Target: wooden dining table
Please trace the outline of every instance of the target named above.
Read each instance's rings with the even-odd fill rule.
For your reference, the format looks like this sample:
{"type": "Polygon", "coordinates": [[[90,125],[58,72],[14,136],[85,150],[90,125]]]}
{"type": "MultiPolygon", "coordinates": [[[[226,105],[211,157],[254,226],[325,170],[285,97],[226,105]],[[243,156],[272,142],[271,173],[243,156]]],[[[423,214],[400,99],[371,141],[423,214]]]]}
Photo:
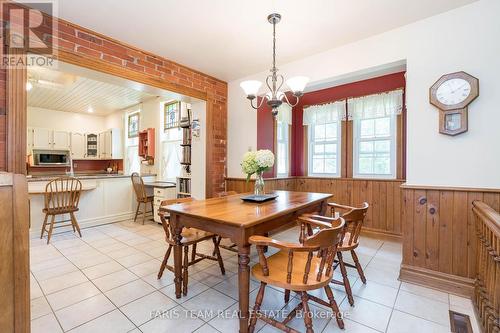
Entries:
{"type": "Polygon", "coordinates": [[[159,214],[170,214],[171,229],[175,231],[173,237],[176,243],[174,247],[175,287],[176,298],[181,298],[182,270],[181,232],[183,227],[193,227],[229,238],[237,245],[238,251],[239,319],[239,333],[248,332],[249,307],[250,259],[250,245],[248,240],[251,235],[264,235],[272,231],[285,226],[296,220],[298,216],[304,213],[318,212],[325,213],[327,206],[327,201],[333,196],[330,194],[287,191],[273,191],[279,196],[275,199],[262,203],[244,202],[241,198],[242,194],[204,200],[198,200],[186,203],[172,205],[159,208],[159,214]]]}

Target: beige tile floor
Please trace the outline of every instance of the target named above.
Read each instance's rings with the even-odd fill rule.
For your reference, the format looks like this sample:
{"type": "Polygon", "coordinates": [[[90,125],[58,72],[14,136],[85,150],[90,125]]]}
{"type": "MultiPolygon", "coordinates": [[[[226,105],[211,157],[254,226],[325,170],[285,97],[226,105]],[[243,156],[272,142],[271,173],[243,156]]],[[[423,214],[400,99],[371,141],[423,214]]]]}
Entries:
{"type": "MultiPolygon", "coordinates": [[[[81,240],[69,232],[55,235],[50,245],[39,239],[31,239],[31,316],[33,333],[83,332],[99,333],[130,332],[162,332],[233,333],[238,331],[237,308],[237,256],[231,252],[221,249],[227,273],[222,277],[216,262],[203,261],[191,267],[189,278],[189,295],[180,299],[175,299],[172,273],[166,270],[161,281],[155,278],[166,248],[162,227],[155,224],[139,225],[129,221],[84,229],[81,240]]],[[[350,307],[341,286],[335,286],[335,296],[345,317],[345,333],[378,332],[403,333],[419,332],[449,332],[448,310],[454,310],[471,315],[475,332],[478,332],[470,300],[434,290],[398,281],[399,265],[401,261],[401,244],[363,237],[358,253],[368,280],[366,285],[362,284],[354,270],[349,270],[356,306],[350,307]]],[[[283,291],[276,288],[267,288],[262,309],[273,311],[291,309],[299,301],[294,297],[287,307],[283,302],[283,291]]],[[[315,332],[342,332],[330,318],[328,308],[312,305],[311,309],[315,314],[313,325],[315,332]]],[[[296,241],[298,230],[294,228],[276,235],[281,240],[296,241]]],[[[257,328],[259,332],[279,332],[274,328],[259,322],[257,328]]],[[[304,331],[302,319],[295,319],[289,324],[300,331],[304,331]]],[[[255,300],[258,283],[251,281],[251,305],[255,300]]],[[[208,242],[198,247],[200,251],[211,252],[213,244],[208,242]]],[[[255,263],[256,257],[253,250],[251,262],[255,263]]]]}

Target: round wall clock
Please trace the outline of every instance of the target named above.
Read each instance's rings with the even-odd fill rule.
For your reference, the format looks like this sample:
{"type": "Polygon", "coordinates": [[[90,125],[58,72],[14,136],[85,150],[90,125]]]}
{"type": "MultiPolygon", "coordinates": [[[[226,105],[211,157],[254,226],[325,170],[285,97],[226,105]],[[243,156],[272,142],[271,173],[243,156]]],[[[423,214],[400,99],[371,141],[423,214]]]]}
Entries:
{"type": "Polygon", "coordinates": [[[430,103],[435,106],[440,110],[440,133],[451,135],[456,135],[467,131],[468,126],[467,115],[467,107],[479,94],[479,80],[471,75],[461,71],[444,75],[431,86],[429,95],[430,103]]]}

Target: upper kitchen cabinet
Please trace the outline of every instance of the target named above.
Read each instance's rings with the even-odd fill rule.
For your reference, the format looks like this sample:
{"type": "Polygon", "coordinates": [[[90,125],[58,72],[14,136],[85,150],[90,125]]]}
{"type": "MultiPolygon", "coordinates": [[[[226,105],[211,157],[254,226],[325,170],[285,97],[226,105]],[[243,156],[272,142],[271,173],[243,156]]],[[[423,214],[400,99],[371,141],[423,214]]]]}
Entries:
{"type": "Polygon", "coordinates": [[[52,149],[57,150],[69,150],[70,148],[70,133],[65,131],[54,130],[52,134],[53,138],[52,145],[52,149]]]}
{"type": "Polygon", "coordinates": [[[50,129],[40,128],[33,128],[33,132],[32,137],[33,140],[32,145],[33,149],[48,149],[46,150],[52,149],[52,132],[54,132],[50,129]]]}
{"type": "Polygon", "coordinates": [[[70,150],[70,134],[65,131],[58,131],[45,128],[33,127],[28,133],[28,140],[33,140],[28,142],[28,148],[31,146],[32,149],[59,150],[70,150]]]}
{"type": "Polygon", "coordinates": [[[83,159],[85,158],[86,148],[86,138],[85,134],[81,133],[73,133],[75,132],[71,133],[71,155],[72,159],[83,159]]]}
{"type": "Polygon", "coordinates": [[[120,129],[110,129],[106,131],[99,134],[98,143],[99,141],[99,153],[100,159],[123,159],[123,151],[121,131],[120,129]]]}

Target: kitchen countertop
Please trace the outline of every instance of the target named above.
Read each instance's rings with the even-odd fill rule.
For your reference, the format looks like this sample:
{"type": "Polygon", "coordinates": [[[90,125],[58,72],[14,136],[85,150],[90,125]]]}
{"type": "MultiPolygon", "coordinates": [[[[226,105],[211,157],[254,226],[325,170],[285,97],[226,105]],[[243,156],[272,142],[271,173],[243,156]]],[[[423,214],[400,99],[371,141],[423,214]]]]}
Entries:
{"type": "MultiPolygon", "coordinates": [[[[74,177],[80,180],[97,179],[109,179],[124,178],[128,178],[131,176],[127,174],[121,174],[93,173],[84,173],[80,174],[75,174],[74,177]]],[[[49,181],[53,180],[59,177],[66,176],[66,174],[56,175],[34,175],[30,177],[28,175],[27,182],[49,181]]],[[[141,177],[155,177],[157,174],[142,174],[141,177]]]]}

